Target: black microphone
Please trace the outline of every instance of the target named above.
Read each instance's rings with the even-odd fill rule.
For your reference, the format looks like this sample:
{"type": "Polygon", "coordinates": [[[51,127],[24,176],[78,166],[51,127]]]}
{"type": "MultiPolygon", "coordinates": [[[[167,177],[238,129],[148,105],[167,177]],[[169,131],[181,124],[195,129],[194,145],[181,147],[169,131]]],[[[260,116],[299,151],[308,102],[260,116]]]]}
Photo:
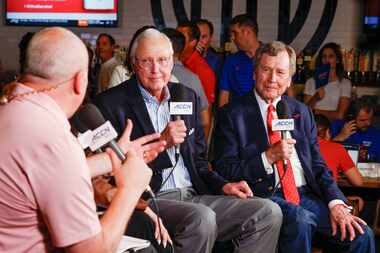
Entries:
{"type": "MultiPolygon", "coordinates": [[[[170,90],[170,102],[178,103],[185,102],[186,104],[186,98],[187,100],[186,93],[186,87],[180,84],[173,84],[173,86],[170,90]]],[[[179,104],[174,106],[170,106],[170,113],[173,117],[174,120],[179,120],[181,119],[182,109],[181,104],[179,104]],[[176,106],[180,107],[179,110],[180,111],[174,110],[175,108],[172,107],[178,107],[176,106]]],[[[176,144],[175,147],[175,152],[176,160],[178,160],[180,153],[180,144],[176,144]]]]}
{"type": "MultiPolygon", "coordinates": [[[[70,120],[70,121],[77,130],[82,133],[86,132],[88,130],[92,130],[97,128],[106,123],[106,121],[101,113],[95,105],[91,103],[89,103],[82,106],[74,115],[70,120]]],[[[113,150],[121,161],[125,161],[126,157],[123,151],[118,145],[114,139],[105,144],[113,150]]]]}
{"type": "MultiPolygon", "coordinates": [[[[288,105],[286,101],[281,99],[277,104],[276,107],[276,112],[279,120],[288,119],[288,105]]],[[[281,139],[284,140],[286,139],[287,134],[287,130],[281,130],[281,139]]],[[[286,171],[287,167],[287,160],[284,160],[283,163],[284,167],[284,171],[286,171]]]]}
{"type": "MultiPolygon", "coordinates": [[[[88,130],[92,130],[97,128],[106,123],[106,121],[101,113],[97,107],[93,103],[89,103],[82,106],[74,115],[70,120],[70,121],[77,130],[82,133],[86,132],[88,130]]],[[[114,139],[105,144],[109,147],[115,152],[119,159],[123,162],[127,159],[125,154],[114,139]]],[[[152,197],[155,196],[149,185],[148,185],[145,191],[152,197]]]]}

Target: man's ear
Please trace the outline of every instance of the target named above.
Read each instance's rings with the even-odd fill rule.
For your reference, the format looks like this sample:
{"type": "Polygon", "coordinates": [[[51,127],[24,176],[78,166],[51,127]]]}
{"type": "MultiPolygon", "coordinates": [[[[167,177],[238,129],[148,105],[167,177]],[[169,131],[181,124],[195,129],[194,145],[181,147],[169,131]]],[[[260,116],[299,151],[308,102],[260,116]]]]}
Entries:
{"type": "Polygon", "coordinates": [[[247,35],[251,32],[250,28],[249,28],[245,26],[241,26],[241,28],[240,26],[242,34],[246,36],[247,35]]]}
{"type": "Polygon", "coordinates": [[[73,79],[74,83],[73,85],[75,94],[83,94],[86,92],[87,86],[87,75],[86,71],[82,70],[79,70],[75,75],[73,79]]]}

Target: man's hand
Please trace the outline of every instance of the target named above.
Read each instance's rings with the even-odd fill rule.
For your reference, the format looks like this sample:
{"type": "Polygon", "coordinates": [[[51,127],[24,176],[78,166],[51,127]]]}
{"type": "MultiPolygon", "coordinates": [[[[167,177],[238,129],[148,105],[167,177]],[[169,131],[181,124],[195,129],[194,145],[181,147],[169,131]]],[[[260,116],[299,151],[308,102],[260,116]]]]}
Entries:
{"type": "Polygon", "coordinates": [[[157,240],[158,244],[163,244],[164,248],[166,248],[167,243],[173,244],[169,234],[167,230],[162,222],[161,218],[157,217],[157,215],[153,212],[149,206],[143,211],[150,217],[153,222],[155,226],[155,239],[157,240]],[[158,223],[159,221],[160,225],[158,223]]]}
{"type": "Polygon", "coordinates": [[[360,234],[364,234],[364,232],[361,226],[362,225],[366,225],[366,223],[361,219],[351,214],[346,206],[342,204],[338,204],[331,208],[330,211],[330,218],[332,229],[332,235],[335,236],[337,232],[337,228],[339,227],[341,234],[341,239],[342,241],[346,239],[347,235],[348,232],[349,236],[349,240],[352,241],[354,240],[356,235],[355,230],[359,232],[360,234]]]}
{"type": "Polygon", "coordinates": [[[127,121],[127,125],[122,135],[118,141],[118,144],[125,153],[130,152],[134,153],[141,158],[147,163],[148,163],[155,159],[161,151],[162,152],[165,148],[166,142],[163,140],[159,140],[161,134],[156,133],[144,136],[137,139],[133,141],[130,141],[130,137],[133,127],[132,121],[128,119],[127,121]]]}
{"type": "Polygon", "coordinates": [[[166,148],[168,148],[172,147],[177,144],[184,142],[186,135],[186,129],[187,131],[185,124],[183,120],[177,120],[175,121],[171,121],[167,124],[166,128],[162,131],[161,135],[160,140],[165,141],[166,141],[166,148]]]}
{"type": "Polygon", "coordinates": [[[333,139],[336,141],[344,141],[349,137],[356,132],[357,128],[356,129],[356,124],[355,120],[353,120],[346,123],[345,123],[338,135],[333,139]]]}
{"type": "Polygon", "coordinates": [[[240,182],[229,183],[225,184],[222,189],[224,193],[224,194],[234,196],[236,196],[242,199],[245,199],[253,196],[253,194],[250,188],[246,182],[247,181],[238,181],[240,182]]]}
{"type": "Polygon", "coordinates": [[[294,139],[284,139],[286,140],[281,140],[271,146],[265,153],[269,163],[272,164],[277,161],[282,160],[286,160],[290,158],[292,154],[296,140],[294,139]]]}
{"type": "Polygon", "coordinates": [[[141,195],[149,184],[152,174],[152,170],[146,165],[144,161],[133,152],[128,152],[126,161],[122,164],[120,160],[116,155],[111,149],[107,148],[106,151],[110,157],[111,161],[116,184],[118,190],[120,189],[129,191],[137,195],[141,195]]]}

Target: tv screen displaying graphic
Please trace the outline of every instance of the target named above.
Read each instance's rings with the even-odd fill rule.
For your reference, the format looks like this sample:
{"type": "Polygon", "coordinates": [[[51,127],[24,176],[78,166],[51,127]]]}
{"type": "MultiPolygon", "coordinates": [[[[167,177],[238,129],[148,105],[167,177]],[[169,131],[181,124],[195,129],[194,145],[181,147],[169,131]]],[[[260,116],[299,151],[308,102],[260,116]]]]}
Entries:
{"type": "Polygon", "coordinates": [[[117,0],[16,0],[6,0],[5,9],[6,25],[33,26],[64,26],[87,27],[116,27],[118,22],[118,7],[117,0]]]}

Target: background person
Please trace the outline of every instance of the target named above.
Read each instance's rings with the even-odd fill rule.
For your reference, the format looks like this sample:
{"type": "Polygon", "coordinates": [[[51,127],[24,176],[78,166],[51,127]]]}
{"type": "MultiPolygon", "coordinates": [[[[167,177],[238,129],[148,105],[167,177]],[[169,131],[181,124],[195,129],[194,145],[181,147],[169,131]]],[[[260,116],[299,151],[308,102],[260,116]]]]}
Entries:
{"type": "Polygon", "coordinates": [[[196,48],[198,42],[200,37],[200,32],[198,26],[193,22],[189,22],[185,23],[178,24],[177,30],[183,34],[185,38],[185,45],[180,56],[180,60],[183,62],[184,66],[198,76],[200,80],[203,87],[204,92],[208,100],[209,105],[207,111],[203,110],[202,115],[202,122],[205,133],[205,137],[207,142],[210,133],[212,118],[212,105],[215,100],[215,96],[216,76],[211,68],[200,54],[196,48]]]}
{"type": "Polygon", "coordinates": [[[351,83],[348,79],[344,78],[344,73],[343,58],[341,48],[338,44],[332,42],[324,45],[319,52],[316,59],[316,69],[322,66],[322,64],[329,64],[330,67],[328,81],[324,86],[318,88],[316,85],[316,76],[307,80],[304,91],[304,102],[312,108],[316,114],[322,114],[329,118],[330,120],[343,119],[349,107],[351,94],[351,83]]]}
{"type": "Polygon", "coordinates": [[[358,169],[352,160],[347,151],[341,144],[331,141],[331,126],[330,122],[326,116],[319,114],[315,115],[315,120],[317,128],[318,141],[320,148],[322,157],[323,157],[329,169],[332,171],[334,179],[337,181],[338,179],[339,172],[342,172],[347,178],[352,185],[357,186],[361,186],[363,182],[362,177],[358,169]]]}
{"type": "Polygon", "coordinates": [[[239,51],[226,57],[223,67],[223,69],[219,83],[219,91],[220,89],[218,105],[220,107],[232,100],[252,91],[255,81],[252,79],[254,70],[254,63],[253,59],[256,51],[260,44],[258,40],[258,26],[256,20],[252,17],[246,14],[240,14],[233,18],[230,24],[231,39],[235,44],[239,50],[239,51]]]}
{"type": "Polygon", "coordinates": [[[353,112],[353,120],[346,122],[342,120],[337,120],[332,123],[332,136],[334,141],[347,142],[345,143],[357,144],[362,146],[360,156],[362,161],[371,161],[380,162],[380,130],[372,124],[375,111],[375,106],[373,102],[369,99],[365,97],[362,97],[354,103],[353,112]]]}
{"type": "Polygon", "coordinates": [[[213,40],[214,28],[213,24],[207,19],[198,19],[196,23],[200,31],[200,38],[197,45],[197,49],[200,53],[205,59],[207,63],[213,70],[217,80],[217,82],[219,81],[223,65],[224,58],[223,54],[216,51],[211,45],[213,40]]]}
{"type": "Polygon", "coordinates": [[[103,33],[98,36],[96,43],[96,57],[100,58],[101,63],[100,67],[98,81],[99,79],[99,88],[101,92],[109,88],[109,85],[112,73],[114,69],[119,63],[114,56],[114,51],[116,42],[114,38],[110,35],[106,33],[103,33]]]}

